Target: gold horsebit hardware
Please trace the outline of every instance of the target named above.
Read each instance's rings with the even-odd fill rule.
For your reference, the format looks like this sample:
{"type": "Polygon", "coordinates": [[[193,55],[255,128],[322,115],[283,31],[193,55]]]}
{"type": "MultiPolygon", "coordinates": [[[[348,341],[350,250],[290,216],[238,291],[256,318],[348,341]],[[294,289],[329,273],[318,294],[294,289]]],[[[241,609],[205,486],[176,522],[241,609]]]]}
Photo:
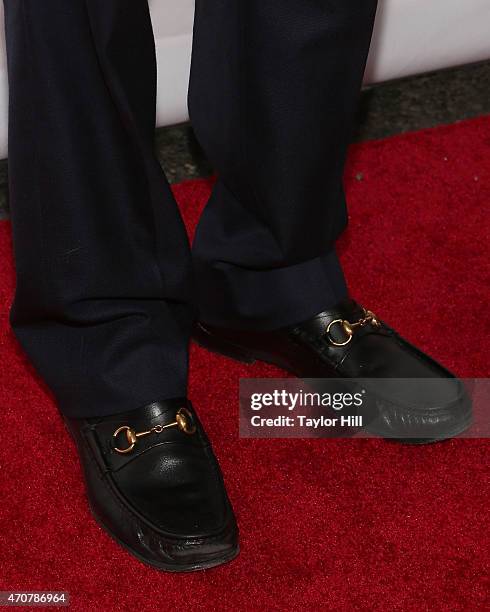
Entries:
{"type": "Polygon", "coordinates": [[[369,310],[363,309],[364,316],[357,321],[352,323],[344,319],[335,319],[330,322],[326,329],[325,334],[331,344],[337,347],[345,346],[350,343],[356,330],[357,329],[363,327],[368,324],[370,324],[376,327],[380,327],[381,324],[373,312],[369,310]],[[340,325],[346,336],[346,340],[341,342],[337,341],[332,337],[331,330],[334,325],[340,325]]]}
{"type": "Polygon", "coordinates": [[[115,446],[115,451],[121,454],[125,454],[131,452],[135,446],[139,438],[149,435],[153,433],[159,434],[164,430],[169,428],[176,427],[185,434],[191,435],[195,433],[196,427],[193,422],[191,413],[185,408],[182,407],[177,411],[174,422],[164,425],[159,424],[146,431],[141,432],[137,432],[132,428],[126,425],[120,427],[114,432],[113,437],[117,438],[120,433],[124,431],[126,434],[126,438],[129,446],[122,449],[115,446]]]}

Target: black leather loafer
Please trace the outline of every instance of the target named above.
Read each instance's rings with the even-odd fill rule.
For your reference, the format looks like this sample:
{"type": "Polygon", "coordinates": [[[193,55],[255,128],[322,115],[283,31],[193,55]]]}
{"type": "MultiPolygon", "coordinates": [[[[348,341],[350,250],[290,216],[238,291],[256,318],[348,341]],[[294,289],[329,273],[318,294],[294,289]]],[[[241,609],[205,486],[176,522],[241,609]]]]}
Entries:
{"type": "Polygon", "coordinates": [[[64,419],[77,445],[84,472],[90,507],[98,523],[120,544],[140,560],[159,569],[170,571],[189,571],[213,567],[233,559],[238,553],[238,531],[232,508],[225,490],[220,469],[207,437],[189,401],[184,398],[153,403],[137,410],[102,418],[80,419],[64,419]]]}
{"type": "Polygon", "coordinates": [[[300,324],[273,331],[240,331],[220,328],[200,322],[195,328],[194,337],[197,343],[213,351],[249,363],[259,360],[274,364],[302,378],[329,378],[362,379],[363,384],[372,387],[366,429],[375,434],[414,443],[423,443],[454,437],[469,427],[472,417],[471,403],[462,383],[443,367],[409,343],[373,314],[349,298],[332,308],[300,324]],[[429,384],[417,384],[412,379],[424,380],[429,384]]]}

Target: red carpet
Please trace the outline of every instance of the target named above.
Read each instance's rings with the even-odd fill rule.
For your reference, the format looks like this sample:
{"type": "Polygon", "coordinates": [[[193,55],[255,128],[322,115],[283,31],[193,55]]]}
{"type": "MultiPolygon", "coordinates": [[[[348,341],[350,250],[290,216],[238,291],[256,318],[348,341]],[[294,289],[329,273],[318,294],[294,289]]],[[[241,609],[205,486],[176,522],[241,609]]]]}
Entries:
{"type": "MultiPolygon", "coordinates": [[[[485,608],[485,571],[488,567],[488,442],[477,440],[457,440],[421,448],[373,440],[238,440],[237,386],[240,377],[280,375],[280,371],[265,365],[243,366],[193,347],[191,393],[218,453],[242,531],[242,556],[227,566],[191,575],[167,575],[148,568],[128,556],[100,530],[88,513],[76,454],[47,392],[34,376],[7,328],[7,312],[14,284],[8,223],[0,223],[0,340],[2,417],[0,440],[1,506],[0,589],[69,590],[74,610],[292,610],[476,610],[485,608]]],[[[490,190],[490,118],[485,118],[353,147],[346,176],[350,203],[351,224],[341,243],[341,253],[353,295],[461,376],[488,377],[490,190]]],[[[209,193],[209,181],[192,181],[174,188],[189,226],[193,226],[209,193]]]]}

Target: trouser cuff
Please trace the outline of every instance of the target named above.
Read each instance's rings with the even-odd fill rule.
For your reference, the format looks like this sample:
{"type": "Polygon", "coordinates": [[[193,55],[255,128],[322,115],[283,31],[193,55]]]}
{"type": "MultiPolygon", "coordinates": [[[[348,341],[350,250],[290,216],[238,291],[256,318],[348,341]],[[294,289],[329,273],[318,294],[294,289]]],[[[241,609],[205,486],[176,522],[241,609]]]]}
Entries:
{"type": "Polygon", "coordinates": [[[204,267],[197,264],[196,276],[199,316],[201,322],[228,328],[270,330],[301,322],[334,305],[346,297],[348,292],[344,275],[336,253],[332,250],[325,255],[296,265],[268,270],[249,270],[221,262],[204,267]]]}

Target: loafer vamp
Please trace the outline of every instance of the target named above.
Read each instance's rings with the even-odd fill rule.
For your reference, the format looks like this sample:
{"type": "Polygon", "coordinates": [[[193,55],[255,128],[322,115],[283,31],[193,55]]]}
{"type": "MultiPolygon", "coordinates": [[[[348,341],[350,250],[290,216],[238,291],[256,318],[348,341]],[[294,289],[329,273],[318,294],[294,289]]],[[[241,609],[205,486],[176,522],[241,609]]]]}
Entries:
{"type": "Polygon", "coordinates": [[[123,467],[112,475],[115,484],[130,504],[159,529],[166,533],[193,537],[211,534],[223,529],[227,518],[227,502],[217,463],[209,446],[203,447],[175,442],[169,442],[154,446],[123,467]]]}
{"type": "MultiPolygon", "coordinates": [[[[366,388],[367,394],[365,405],[364,422],[368,430],[384,437],[417,440],[441,439],[459,434],[471,424],[471,403],[462,382],[440,364],[408,342],[383,322],[379,322],[379,326],[366,326],[358,330],[346,347],[329,346],[320,353],[326,364],[334,367],[339,378],[362,379],[362,386],[366,388]]],[[[328,342],[323,334],[322,343],[328,342]]]]}
{"type": "Polygon", "coordinates": [[[465,392],[462,383],[436,362],[413,347],[407,342],[394,334],[389,336],[369,332],[351,342],[352,346],[338,366],[338,375],[347,378],[377,379],[372,382],[365,382],[377,396],[402,407],[408,408],[422,414],[432,410],[443,410],[460,401],[465,392]]]}

